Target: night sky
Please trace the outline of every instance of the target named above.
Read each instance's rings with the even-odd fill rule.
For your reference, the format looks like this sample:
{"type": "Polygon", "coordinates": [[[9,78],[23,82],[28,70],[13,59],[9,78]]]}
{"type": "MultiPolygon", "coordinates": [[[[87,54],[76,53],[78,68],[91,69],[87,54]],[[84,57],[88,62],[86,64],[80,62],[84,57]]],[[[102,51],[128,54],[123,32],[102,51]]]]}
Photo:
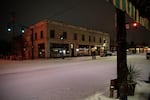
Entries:
{"type": "MultiPolygon", "coordinates": [[[[106,0],[9,0],[5,0],[3,4],[1,2],[1,5],[5,6],[1,9],[0,24],[0,35],[1,33],[0,39],[6,40],[10,40],[12,36],[12,33],[8,33],[6,28],[7,24],[10,20],[11,12],[15,12],[15,23],[24,25],[29,26],[37,22],[46,18],[53,20],[63,21],[63,22],[74,25],[77,25],[101,31],[110,33],[111,39],[115,41],[116,36],[115,27],[115,9],[111,3],[106,0]]],[[[150,31],[146,30],[145,28],[140,26],[138,29],[134,29],[130,30],[127,31],[127,39],[129,42],[132,41],[139,43],[146,42],[146,43],[150,43],[150,31]]],[[[129,18],[127,18],[128,22],[129,18]]]]}

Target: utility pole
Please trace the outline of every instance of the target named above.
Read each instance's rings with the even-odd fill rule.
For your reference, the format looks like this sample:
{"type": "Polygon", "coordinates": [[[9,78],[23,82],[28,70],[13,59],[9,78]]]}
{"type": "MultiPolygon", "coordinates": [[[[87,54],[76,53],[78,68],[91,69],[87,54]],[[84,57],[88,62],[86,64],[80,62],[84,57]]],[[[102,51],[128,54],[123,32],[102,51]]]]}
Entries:
{"type": "Polygon", "coordinates": [[[13,12],[11,12],[10,23],[11,21],[13,34],[12,38],[15,38],[15,13],[13,12]]]}
{"type": "Polygon", "coordinates": [[[127,100],[127,76],[128,72],[127,63],[126,48],[126,35],[125,20],[125,12],[117,8],[116,7],[116,11],[117,17],[116,15],[117,19],[116,17],[117,25],[117,82],[118,84],[117,95],[120,100],[127,100]]]}
{"type": "Polygon", "coordinates": [[[34,28],[30,28],[30,27],[18,24],[15,23],[15,13],[13,12],[11,13],[10,22],[8,23],[7,30],[9,32],[13,31],[12,32],[12,46],[11,50],[12,48],[12,53],[15,54],[15,57],[17,52],[16,50],[14,44],[15,46],[16,38],[15,34],[16,36],[15,31],[16,33],[15,29],[16,27],[15,26],[19,27],[17,26],[19,26],[20,30],[21,28],[20,32],[23,33],[25,32],[24,28],[26,28],[30,30],[31,32],[31,51],[32,55],[31,53],[31,59],[34,59],[34,28]]]}
{"type": "Polygon", "coordinates": [[[11,31],[12,29],[12,38],[11,43],[12,41],[11,47],[11,51],[14,57],[14,54],[16,57],[16,50],[14,45],[15,41],[15,34],[16,36],[15,31],[15,13],[13,12],[11,12],[10,21],[10,25],[12,26],[11,31]]]}

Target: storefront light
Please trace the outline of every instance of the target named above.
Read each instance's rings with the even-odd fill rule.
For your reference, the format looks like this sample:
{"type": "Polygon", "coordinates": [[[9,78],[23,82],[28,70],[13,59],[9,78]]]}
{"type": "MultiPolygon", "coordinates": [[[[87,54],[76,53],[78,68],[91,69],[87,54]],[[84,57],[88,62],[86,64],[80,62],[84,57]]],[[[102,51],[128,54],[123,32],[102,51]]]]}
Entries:
{"type": "Polygon", "coordinates": [[[62,50],[60,50],[59,53],[62,53],[62,50]]]}
{"type": "Polygon", "coordinates": [[[63,50],[63,54],[66,54],[66,50],[63,50]]]}
{"type": "Polygon", "coordinates": [[[103,47],[106,47],[106,43],[103,43],[103,47]]]}
{"type": "Polygon", "coordinates": [[[104,47],[102,47],[102,50],[104,50],[104,47]]]}
{"type": "Polygon", "coordinates": [[[79,49],[77,47],[76,51],[79,52],[79,49]]]}

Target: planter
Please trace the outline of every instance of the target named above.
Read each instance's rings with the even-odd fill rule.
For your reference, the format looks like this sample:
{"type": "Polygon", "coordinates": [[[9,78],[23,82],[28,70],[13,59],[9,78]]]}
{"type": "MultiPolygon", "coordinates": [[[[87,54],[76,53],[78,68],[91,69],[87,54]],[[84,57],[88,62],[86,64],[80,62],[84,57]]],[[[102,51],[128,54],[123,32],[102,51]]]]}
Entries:
{"type": "Polygon", "coordinates": [[[135,89],[136,83],[129,83],[128,86],[128,96],[134,96],[135,89]]]}
{"type": "Polygon", "coordinates": [[[134,68],[134,66],[130,64],[129,66],[128,64],[128,73],[127,77],[128,89],[128,94],[129,96],[133,96],[135,91],[135,87],[137,83],[136,81],[138,78],[138,76],[139,78],[141,73],[139,72],[141,72],[138,68],[137,70],[135,66],[134,68]]]}

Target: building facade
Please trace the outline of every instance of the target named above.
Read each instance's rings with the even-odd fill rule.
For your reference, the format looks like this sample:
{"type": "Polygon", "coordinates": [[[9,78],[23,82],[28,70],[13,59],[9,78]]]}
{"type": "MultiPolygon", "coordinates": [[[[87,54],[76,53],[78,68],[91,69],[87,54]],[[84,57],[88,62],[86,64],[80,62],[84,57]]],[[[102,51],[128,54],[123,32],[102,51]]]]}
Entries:
{"type": "Polygon", "coordinates": [[[23,36],[25,41],[24,44],[24,57],[25,59],[29,59],[34,58],[34,59],[39,58],[49,58],[65,56],[81,56],[92,55],[93,50],[96,54],[96,55],[100,55],[105,50],[109,50],[110,42],[110,37],[108,33],[104,33],[99,31],[81,27],[79,26],[72,25],[61,22],[45,19],[29,27],[25,32],[23,36]]]}

